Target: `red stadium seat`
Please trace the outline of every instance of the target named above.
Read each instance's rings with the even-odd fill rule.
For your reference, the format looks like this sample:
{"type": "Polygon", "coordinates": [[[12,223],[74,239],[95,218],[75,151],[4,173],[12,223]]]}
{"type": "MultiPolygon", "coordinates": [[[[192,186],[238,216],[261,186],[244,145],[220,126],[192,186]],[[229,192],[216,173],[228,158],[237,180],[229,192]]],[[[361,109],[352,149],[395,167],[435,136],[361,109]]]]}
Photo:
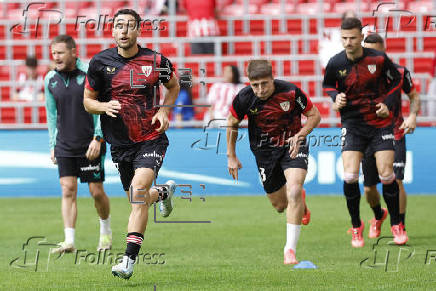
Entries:
{"type": "Polygon", "coordinates": [[[433,8],[433,2],[428,0],[424,0],[420,1],[410,2],[408,6],[408,10],[415,13],[428,13],[432,12],[433,8]]]}
{"type": "Polygon", "coordinates": [[[417,73],[430,73],[431,75],[433,68],[433,59],[431,58],[420,58],[418,57],[414,59],[414,72],[417,73]]]}
{"type": "Polygon", "coordinates": [[[386,47],[388,52],[405,52],[406,48],[406,39],[404,38],[389,38],[389,36],[386,40],[386,47]]]}
{"type": "Polygon", "coordinates": [[[254,44],[251,42],[235,42],[234,49],[234,54],[237,55],[251,55],[253,54],[253,50],[254,44]]]}
{"type": "Polygon", "coordinates": [[[22,45],[18,46],[14,46],[13,49],[13,59],[25,59],[27,55],[27,46],[23,46],[22,45]]]}
{"type": "Polygon", "coordinates": [[[315,73],[315,62],[312,60],[301,60],[298,62],[299,68],[299,74],[304,75],[314,75],[315,73]]]}
{"type": "Polygon", "coordinates": [[[291,45],[290,41],[272,41],[272,53],[275,54],[291,54],[291,45]]]}
{"type": "Polygon", "coordinates": [[[426,37],[423,39],[424,47],[424,51],[429,51],[434,52],[436,47],[436,37],[426,37]]]}
{"type": "Polygon", "coordinates": [[[3,101],[9,101],[10,99],[10,87],[1,87],[1,91],[0,100],[3,101]]]}
{"type": "Polygon", "coordinates": [[[16,123],[16,109],[13,107],[2,107],[4,108],[0,108],[0,112],[1,118],[0,122],[2,123],[6,123],[10,124],[12,123],[16,123]]]}
{"type": "Polygon", "coordinates": [[[250,28],[250,34],[255,35],[261,35],[265,34],[264,30],[265,22],[266,21],[260,20],[250,20],[249,24],[250,28]]]}
{"type": "MultiPolygon", "coordinates": [[[[244,9],[244,6],[239,4],[230,4],[232,5],[225,6],[223,10],[222,9],[222,14],[225,15],[241,16],[247,14],[244,9]]],[[[255,14],[258,12],[258,8],[257,5],[251,4],[249,4],[248,7],[248,14],[255,14]]]]}
{"type": "Polygon", "coordinates": [[[38,108],[39,119],[39,123],[46,123],[47,121],[46,110],[45,106],[42,106],[38,108]]]}

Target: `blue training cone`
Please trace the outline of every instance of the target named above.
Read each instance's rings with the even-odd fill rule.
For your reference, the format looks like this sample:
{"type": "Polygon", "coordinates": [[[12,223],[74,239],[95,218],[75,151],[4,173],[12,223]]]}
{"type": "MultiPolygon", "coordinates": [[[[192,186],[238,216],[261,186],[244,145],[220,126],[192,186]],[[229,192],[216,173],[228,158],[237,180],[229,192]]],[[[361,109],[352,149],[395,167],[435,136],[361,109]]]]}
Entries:
{"type": "Polygon", "coordinates": [[[316,269],[318,268],[315,264],[310,261],[301,261],[300,263],[294,266],[294,269],[316,269]]]}

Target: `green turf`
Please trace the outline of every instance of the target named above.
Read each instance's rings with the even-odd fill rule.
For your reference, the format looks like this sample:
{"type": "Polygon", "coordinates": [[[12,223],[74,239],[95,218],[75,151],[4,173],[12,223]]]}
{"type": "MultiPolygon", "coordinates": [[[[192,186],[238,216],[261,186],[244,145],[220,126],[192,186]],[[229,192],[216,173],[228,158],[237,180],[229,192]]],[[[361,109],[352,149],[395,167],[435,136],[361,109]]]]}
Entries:
{"type": "MultiPolygon", "coordinates": [[[[30,236],[45,236],[48,242],[56,242],[63,239],[63,229],[61,220],[59,199],[0,199],[0,290],[46,290],[55,289],[78,290],[155,290],[190,290],[317,290],[432,289],[436,287],[436,261],[425,264],[426,250],[434,250],[431,254],[436,257],[436,244],[434,210],[436,196],[409,196],[407,227],[411,242],[399,252],[399,248],[382,243],[376,247],[379,266],[371,268],[375,256],[371,246],[377,241],[365,238],[366,246],[361,249],[351,249],[350,236],[345,233],[350,224],[344,198],[337,196],[308,196],[308,202],[313,216],[309,226],[303,228],[298,246],[297,259],[313,261],[320,268],[307,270],[294,270],[283,264],[283,248],[285,241],[285,216],[275,212],[265,197],[252,197],[207,197],[204,203],[197,196],[191,202],[177,198],[175,210],[169,220],[212,220],[211,224],[166,224],[150,221],[141,252],[165,254],[156,258],[147,257],[136,266],[133,277],[128,281],[113,277],[108,263],[92,264],[81,260],[79,265],[74,263],[75,255],[70,254],[49,263],[47,272],[47,247],[41,246],[39,269],[35,272],[33,267],[13,268],[9,264],[14,258],[21,257],[17,263],[24,265],[22,245],[30,236]],[[387,264],[381,264],[388,251],[390,256],[387,264]],[[359,265],[366,257],[370,263],[359,265]]],[[[93,253],[98,239],[98,225],[92,199],[80,198],[78,221],[76,232],[76,248],[93,253]]],[[[111,198],[114,254],[123,252],[125,245],[125,233],[129,209],[128,202],[123,198],[111,198]]],[[[366,221],[371,218],[370,209],[362,202],[362,218],[366,221]]],[[[28,263],[36,256],[36,246],[31,246],[28,252],[28,263]]],[[[390,236],[388,223],[384,223],[382,235],[390,236]]]]}

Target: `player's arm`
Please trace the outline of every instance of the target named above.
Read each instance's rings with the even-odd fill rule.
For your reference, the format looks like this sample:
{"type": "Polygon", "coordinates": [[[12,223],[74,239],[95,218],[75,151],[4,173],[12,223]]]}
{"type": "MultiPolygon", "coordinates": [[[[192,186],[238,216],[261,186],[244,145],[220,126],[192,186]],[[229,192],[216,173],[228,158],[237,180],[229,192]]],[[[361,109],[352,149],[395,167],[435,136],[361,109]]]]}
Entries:
{"type": "Polygon", "coordinates": [[[337,82],[336,73],[333,65],[332,64],[332,59],[331,59],[328,64],[325,71],[323,83],[323,88],[325,93],[330,96],[333,102],[332,106],[333,110],[338,111],[344,107],[346,106],[346,94],[338,91],[337,88],[337,82]]]}
{"type": "MultiPolygon", "coordinates": [[[[377,103],[377,107],[381,108],[378,111],[382,109],[379,104],[387,105],[387,109],[392,110],[394,104],[395,104],[397,96],[396,91],[401,90],[400,85],[401,85],[402,77],[400,73],[390,59],[384,53],[384,62],[383,69],[382,73],[383,73],[388,86],[386,97],[383,103],[377,103]]],[[[379,116],[382,117],[384,116],[379,116]]]]}
{"type": "Polygon", "coordinates": [[[410,71],[407,70],[407,68],[404,68],[403,81],[403,85],[402,90],[408,95],[410,102],[410,113],[407,119],[401,124],[400,129],[404,129],[406,134],[411,133],[415,130],[416,126],[416,118],[419,112],[421,103],[419,95],[414,85],[413,81],[411,77],[410,71]]]}
{"type": "Polygon", "coordinates": [[[158,120],[161,126],[155,130],[159,132],[163,132],[168,129],[169,125],[169,121],[168,117],[172,107],[175,103],[179,93],[180,89],[179,83],[177,77],[173,73],[171,78],[168,82],[163,84],[167,90],[164,100],[163,105],[165,106],[160,107],[157,113],[153,116],[152,121],[152,125],[158,120]]]}
{"type": "Polygon", "coordinates": [[[103,134],[101,128],[100,119],[99,115],[93,114],[92,114],[94,126],[94,137],[90,143],[88,147],[88,149],[85,155],[88,160],[93,160],[97,158],[100,155],[101,145],[104,141],[102,137],[103,137],[103,134]]]}
{"type": "Polygon", "coordinates": [[[405,134],[412,133],[413,133],[416,127],[416,120],[418,113],[420,109],[420,104],[421,104],[419,95],[415,88],[414,88],[409,92],[411,93],[407,94],[410,100],[410,113],[407,119],[406,118],[400,127],[400,129],[405,129],[405,134]]]}
{"type": "Polygon", "coordinates": [[[296,107],[303,115],[307,117],[307,120],[305,124],[300,130],[300,131],[290,138],[288,141],[290,145],[290,150],[289,148],[291,158],[295,158],[298,153],[300,145],[305,139],[308,134],[316,127],[317,127],[321,120],[321,116],[317,107],[313,105],[311,101],[303,91],[297,88],[296,93],[296,98],[300,100],[300,102],[296,102],[296,107]]]}
{"type": "Polygon", "coordinates": [[[45,78],[44,83],[44,91],[46,99],[45,103],[47,118],[47,123],[49,136],[50,158],[55,165],[57,163],[54,154],[54,148],[56,143],[57,129],[56,125],[57,121],[57,109],[55,100],[49,89],[49,83],[50,79],[53,75],[50,71],[45,78]]]}
{"type": "Polygon", "coordinates": [[[84,94],[84,99],[83,103],[86,111],[92,114],[102,114],[106,113],[108,116],[115,117],[121,108],[120,103],[116,100],[111,100],[108,102],[101,102],[97,100],[99,92],[85,87],[84,94]]]}
{"type": "Polygon", "coordinates": [[[238,128],[241,121],[230,113],[227,119],[227,131],[226,129],[227,147],[228,170],[233,179],[238,180],[238,170],[242,168],[242,164],[237,157],[236,152],[236,143],[238,135],[238,128]]]}

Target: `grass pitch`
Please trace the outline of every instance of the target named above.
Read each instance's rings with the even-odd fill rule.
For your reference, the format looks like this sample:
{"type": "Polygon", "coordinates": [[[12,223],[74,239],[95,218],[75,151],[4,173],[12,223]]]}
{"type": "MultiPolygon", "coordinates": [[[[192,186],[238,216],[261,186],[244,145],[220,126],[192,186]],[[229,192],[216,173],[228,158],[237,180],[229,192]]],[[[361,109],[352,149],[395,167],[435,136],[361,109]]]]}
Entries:
{"type": "MultiPolygon", "coordinates": [[[[129,281],[113,277],[110,271],[110,258],[103,262],[95,250],[97,245],[99,225],[91,198],[78,198],[78,223],[76,227],[76,247],[82,251],[78,254],[66,254],[60,258],[48,257],[48,246],[36,243],[45,239],[35,238],[23,249],[23,244],[32,236],[45,237],[46,243],[56,243],[63,239],[63,231],[60,209],[60,199],[38,198],[0,199],[0,290],[50,290],[54,289],[75,290],[309,290],[331,290],[418,289],[427,290],[436,288],[436,244],[434,210],[436,196],[409,196],[406,224],[410,239],[408,245],[400,247],[388,244],[389,238],[382,239],[376,244],[377,240],[367,238],[368,228],[365,229],[365,248],[353,249],[350,244],[351,236],[345,233],[350,225],[344,198],[339,196],[309,196],[307,200],[312,213],[312,222],[303,228],[298,246],[297,259],[312,261],[319,269],[297,270],[283,264],[283,248],[285,241],[285,215],[276,213],[265,197],[257,196],[247,197],[206,197],[205,203],[196,196],[191,202],[176,197],[176,207],[171,217],[165,220],[157,215],[158,221],[211,221],[211,223],[157,223],[153,221],[153,209],[150,209],[150,219],[141,251],[142,257],[129,281]],[[36,250],[39,250],[39,258],[35,269],[36,250]]],[[[129,205],[126,198],[111,198],[111,212],[113,236],[113,257],[124,251],[129,205]]],[[[366,223],[373,215],[363,198],[361,204],[362,217],[366,223]]],[[[387,220],[383,225],[382,236],[391,236],[387,220]]]]}

